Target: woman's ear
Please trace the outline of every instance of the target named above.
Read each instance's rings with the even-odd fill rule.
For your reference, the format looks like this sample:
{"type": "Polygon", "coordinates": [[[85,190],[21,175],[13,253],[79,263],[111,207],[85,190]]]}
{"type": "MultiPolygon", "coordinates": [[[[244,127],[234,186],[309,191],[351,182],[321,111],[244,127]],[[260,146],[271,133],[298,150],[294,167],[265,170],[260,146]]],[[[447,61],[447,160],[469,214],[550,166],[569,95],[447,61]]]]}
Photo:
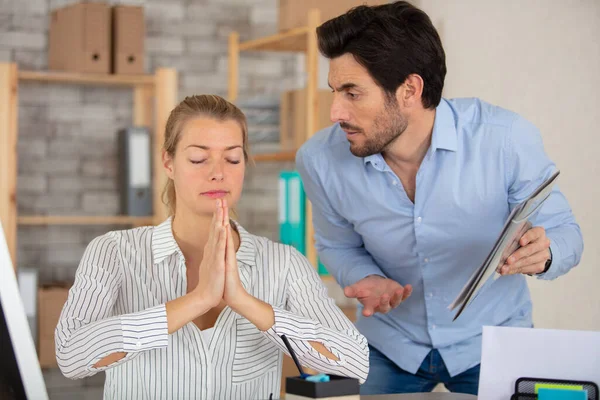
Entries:
{"type": "Polygon", "coordinates": [[[173,163],[173,158],[167,151],[163,150],[162,152],[162,156],[163,166],[167,175],[170,179],[174,179],[174,173],[173,168],[174,170],[173,163]]]}

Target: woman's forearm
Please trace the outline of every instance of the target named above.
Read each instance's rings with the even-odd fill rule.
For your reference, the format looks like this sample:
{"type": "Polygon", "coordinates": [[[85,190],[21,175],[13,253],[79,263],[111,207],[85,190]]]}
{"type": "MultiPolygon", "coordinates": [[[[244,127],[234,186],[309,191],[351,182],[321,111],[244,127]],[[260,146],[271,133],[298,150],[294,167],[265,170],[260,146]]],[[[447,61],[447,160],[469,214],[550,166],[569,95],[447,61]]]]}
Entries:
{"type": "MultiPolygon", "coordinates": [[[[168,333],[172,334],[191,321],[206,313],[209,309],[207,303],[203,301],[202,297],[195,292],[191,292],[183,296],[168,302],[165,305],[167,317],[168,333]]],[[[116,352],[110,354],[94,364],[93,368],[99,368],[108,366],[126,357],[127,352],[116,352]]]]}
{"type": "Polygon", "coordinates": [[[205,314],[212,307],[204,300],[202,296],[195,292],[191,292],[181,297],[166,303],[166,307],[168,326],[168,333],[170,334],[175,332],[188,323],[192,321],[200,316],[205,314]]]}
{"type": "Polygon", "coordinates": [[[256,326],[260,331],[265,331],[271,328],[275,324],[275,319],[273,309],[270,305],[248,294],[247,294],[235,304],[230,304],[230,306],[234,311],[248,320],[256,326]]]}

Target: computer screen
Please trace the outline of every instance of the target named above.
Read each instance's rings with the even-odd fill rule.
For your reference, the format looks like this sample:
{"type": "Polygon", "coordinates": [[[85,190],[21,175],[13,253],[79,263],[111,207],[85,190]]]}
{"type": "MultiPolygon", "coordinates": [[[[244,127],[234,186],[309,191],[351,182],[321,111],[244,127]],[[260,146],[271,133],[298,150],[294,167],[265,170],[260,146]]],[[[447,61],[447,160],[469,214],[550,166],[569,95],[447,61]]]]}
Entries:
{"type": "Polygon", "coordinates": [[[0,399],[14,400],[47,400],[48,396],[42,374],[33,340],[18,287],[16,278],[6,242],[3,229],[0,222],[0,399]]]}

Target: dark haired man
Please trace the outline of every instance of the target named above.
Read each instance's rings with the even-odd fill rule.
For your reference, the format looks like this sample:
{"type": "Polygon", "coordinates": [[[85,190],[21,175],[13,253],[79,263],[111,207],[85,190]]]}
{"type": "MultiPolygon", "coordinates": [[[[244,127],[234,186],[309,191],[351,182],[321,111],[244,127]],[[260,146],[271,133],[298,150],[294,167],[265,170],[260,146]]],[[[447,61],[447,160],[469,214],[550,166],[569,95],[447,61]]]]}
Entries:
{"type": "Polygon", "coordinates": [[[330,116],[335,125],[316,134],[297,152],[296,163],[313,206],[316,243],[320,258],[349,297],[357,298],[363,306],[356,325],[371,343],[370,375],[360,392],[367,394],[430,391],[441,382],[451,391],[476,394],[478,386],[482,325],[532,327],[532,306],[524,274],[550,280],[564,274],[578,264],[584,247],[581,233],[565,197],[555,188],[534,222],[535,226],[523,235],[520,248],[508,260],[501,272],[504,276],[485,287],[456,322],[447,307],[488,253],[510,210],[528,196],[556,167],[545,153],[538,129],[519,115],[476,99],[443,100],[442,93],[446,71],[445,55],[440,39],[427,14],[404,1],[390,4],[358,7],[318,27],[319,50],[330,60],[329,83],[335,95],[330,116]]]}

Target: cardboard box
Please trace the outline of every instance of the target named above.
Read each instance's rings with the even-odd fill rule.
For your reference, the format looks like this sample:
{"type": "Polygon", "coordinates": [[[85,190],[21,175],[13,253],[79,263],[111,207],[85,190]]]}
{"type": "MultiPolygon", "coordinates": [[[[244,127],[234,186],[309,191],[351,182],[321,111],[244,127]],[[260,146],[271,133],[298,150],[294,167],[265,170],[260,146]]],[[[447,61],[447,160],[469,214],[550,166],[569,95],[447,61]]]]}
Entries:
{"type": "MultiPolygon", "coordinates": [[[[303,144],[306,138],[307,121],[306,94],[306,89],[301,89],[283,92],[281,96],[280,115],[280,138],[281,148],[285,150],[297,149],[303,144]]],[[[317,130],[333,125],[330,119],[330,111],[333,100],[333,93],[329,90],[318,90],[318,103],[319,111],[317,117],[317,130]]]]}
{"type": "Polygon", "coordinates": [[[79,3],[55,10],[51,14],[49,38],[49,51],[48,60],[50,69],[71,72],[109,74],[111,66],[111,43],[110,39],[111,31],[111,18],[109,5],[102,3],[93,3],[79,3]]]}
{"type": "Polygon", "coordinates": [[[113,7],[112,12],[112,72],[116,74],[143,74],[145,71],[144,65],[145,59],[144,53],[145,29],[144,8],[139,6],[127,6],[121,5],[113,7]]]}
{"type": "Polygon", "coordinates": [[[69,287],[65,286],[42,287],[38,288],[38,356],[41,367],[53,367],[57,366],[56,358],[54,333],[61,313],[68,296],[69,287]]]}
{"type": "Polygon", "coordinates": [[[288,30],[305,26],[308,24],[308,13],[310,9],[316,8],[320,10],[320,22],[322,23],[343,14],[352,8],[362,5],[380,5],[388,2],[385,0],[329,0],[325,1],[319,0],[279,0],[279,31],[283,32],[288,30]]]}

